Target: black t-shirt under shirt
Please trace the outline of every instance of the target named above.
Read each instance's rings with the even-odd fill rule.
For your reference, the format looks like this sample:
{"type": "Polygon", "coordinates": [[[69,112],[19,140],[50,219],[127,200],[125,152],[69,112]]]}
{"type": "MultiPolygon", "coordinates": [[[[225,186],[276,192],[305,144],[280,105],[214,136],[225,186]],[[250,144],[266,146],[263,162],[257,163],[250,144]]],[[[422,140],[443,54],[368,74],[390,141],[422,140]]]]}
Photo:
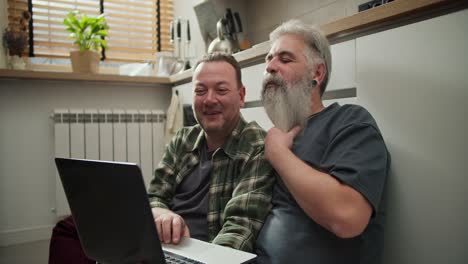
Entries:
{"type": "Polygon", "coordinates": [[[213,152],[208,152],[207,145],[203,143],[199,149],[200,161],[199,165],[194,169],[190,175],[187,175],[177,187],[175,194],[170,205],[171,210],[181,216],[189,228],[191,237],[208,242],[208,225],[207,221],[208,205],[208,194],[212,163],[211,159],[213,152]]]}
{"type": "Polygon", "coordinates": [[[289,192],[279,175],[273,193],[273,208],[260,233],[257,242],[258,263],[319,263],[323,264],[340,263],[379,263],[383,245],[383,220],[382,195],[390,161],[385,145],[376,123],[370,114],[364,108],[354,105],[347,105],[341,106],[335,103],[309,119],[307,126],[302,133],[295,140],[292,151],[302,160],[314,168],[329,174],[358,191],[369,201],[373,208],[373,215],[368,226],[362,235],[348,239],[341,239],[316,223],[306,215],[289,192]]]}

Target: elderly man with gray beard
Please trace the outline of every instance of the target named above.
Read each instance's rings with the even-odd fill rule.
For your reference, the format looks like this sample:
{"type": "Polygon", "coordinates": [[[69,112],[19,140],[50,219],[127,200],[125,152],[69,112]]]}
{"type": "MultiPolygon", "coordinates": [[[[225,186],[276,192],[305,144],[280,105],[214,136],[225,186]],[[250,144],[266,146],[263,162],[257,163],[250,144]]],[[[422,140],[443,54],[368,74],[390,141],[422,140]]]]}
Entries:
{"type": "Polygon", "coordinates": [[[390,157],[377,124],[367,110],[357,105],[340,105],[336,103],[324,108],[322,97],[331,73],[331,56],[328,42],[324,34],[315,28],[304,24],[296,20],[292,20],[281,25],[270,34],[272,46],[266,58],[266,71],[263,83],[262,100],[266,111],[275,126],[268,131],[265,143],[265,155],[277,172],[277,182],[274,188],[273,199],[273,207],[257,240],[258,263],[380,263],[383,244],[383,193],[390,162],[390,157]]]}

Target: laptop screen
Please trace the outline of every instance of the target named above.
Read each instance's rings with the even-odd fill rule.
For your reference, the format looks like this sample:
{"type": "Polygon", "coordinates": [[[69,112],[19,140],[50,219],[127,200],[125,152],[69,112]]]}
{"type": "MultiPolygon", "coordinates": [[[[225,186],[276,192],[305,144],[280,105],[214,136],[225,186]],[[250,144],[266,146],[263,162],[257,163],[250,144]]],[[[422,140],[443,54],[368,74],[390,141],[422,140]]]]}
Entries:
{"type": "Polygon", "coordinates": [[[89,257],[103,263],[164,263],[164,257],[149,204],[147,194],[140,169],[136,164],[72,159],[56,158],[55,160],[70,208],[77,227],[81,242],[85,252],[89,257]]]}

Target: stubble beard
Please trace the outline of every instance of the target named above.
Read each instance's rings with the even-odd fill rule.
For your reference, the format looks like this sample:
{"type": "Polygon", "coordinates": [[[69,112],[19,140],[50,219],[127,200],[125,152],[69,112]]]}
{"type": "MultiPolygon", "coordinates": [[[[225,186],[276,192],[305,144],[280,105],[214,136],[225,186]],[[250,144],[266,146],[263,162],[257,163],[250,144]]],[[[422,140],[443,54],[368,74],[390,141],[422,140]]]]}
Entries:
{"type": "Polygon", "coordinates": [[[266,112],[269,117],[275,126],[286,133],[292,128],[296,126],[305,127],[307,123],[307,120],[311,113],[312,105],[311,95],[313,87],[312,80],[309,76],[305,76],[294,82],[288,85],[282,78],[274,74],[267,73],[264,78],[262,88],[261,99],[266,112]],[[269,84],[274,84],[274,87],[267,87],[269,84]]]}

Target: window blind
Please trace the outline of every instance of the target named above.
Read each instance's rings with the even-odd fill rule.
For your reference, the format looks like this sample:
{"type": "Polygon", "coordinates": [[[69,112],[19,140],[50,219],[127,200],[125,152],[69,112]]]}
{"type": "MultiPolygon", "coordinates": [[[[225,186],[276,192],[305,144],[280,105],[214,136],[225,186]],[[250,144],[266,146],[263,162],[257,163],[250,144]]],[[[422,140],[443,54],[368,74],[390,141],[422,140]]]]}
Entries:
{"type": "MultiPolygon", "coordinates": [[[[106,15],[106,20],[109,26],[109,35],[106,39],[108,46],[104,54],[107,61],[139,62],[153,60],[154,54],[160,50],[172,50],[169,39],[169,23],[173,18],[173,5],[172,0],[66,0],[30,0],[32,5],[32,24],[34,56],[38,57],[59,58],[68,58],[70,51],[74,49],[72,41],[69,37],[69,33],[65,31],[63,20],[70,11],[77,10],[90,16],[97,16],[103,11],[106,15]]],[[[8,0],[9,7],[8,11],[10,23],[14,23],[13,14],[21,15],[22,8],[28,9],[28,0],[8,0]]]]}
{"type": "Polygon", "coordinates": [[[135,1],[130,4],[124,0],[105,0],[104,4],[104,8],[106,15],[106,20],[109,26],[109,37],[107,38],[108,48],[106,51],[106,58],[110,60],[129,61],[137,60],[140,61],[151,60],[158,49],[157,28],[157,0],[141,1],[135,1]]]}
{"type": "Polygon", "coordinates": [[[173,50],[173,46],[170,41],[170,23],[174,18],[173,0],[160,0],[160,28],[160,38],[161,36],[160,43],[160,50],[163,51],[171,51],[173,50]]]}

